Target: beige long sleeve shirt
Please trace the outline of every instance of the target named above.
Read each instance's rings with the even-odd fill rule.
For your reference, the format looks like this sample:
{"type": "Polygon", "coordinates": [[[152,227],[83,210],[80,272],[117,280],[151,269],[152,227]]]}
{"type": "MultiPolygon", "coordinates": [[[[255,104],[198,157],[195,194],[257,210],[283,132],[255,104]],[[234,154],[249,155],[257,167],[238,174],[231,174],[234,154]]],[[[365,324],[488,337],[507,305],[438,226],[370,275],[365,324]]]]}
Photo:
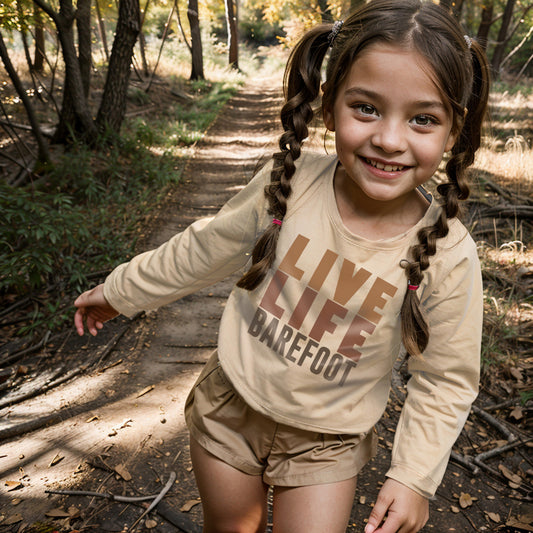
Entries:
{"type": "MultiPolygon", "coordinates": [[[[407,286],[404,270],[400,265],[420,228],[434,223],[440,209],[433,200],[422,220],[407,232],[390,239],[370,241],[348,231],[343,224],[334,197],[333,178],[337,163],[336,157],[305,154],[297,162],[298,171],[291,181],[293,189],[280,235],[275,264],[265,281],[253,292],[235,288],[230,295],[221,322],[218,348],[221,365],[237,391],[252,408],[279,422],[314,431],[330,433],[366,433],[377,423],[387,405],[393,365],[401,351],[399,312],[407,286]]],[[[451,448],[462,428],[478,389],[482,309],[482,285],[476,246],[463,225],[454,218],[447,237],[438,241],[438,249],[418,291],[423,310],[430,326],[430,341],[422,359],[409,359],[408,394],[396,432],[391,465],[388,475],[427,497],[433,495],[444,474],[451,448]]],[[[110,304],[124,315],[155,308],[211,284],[246,266],[256,239],[271,221],[262,189],[271,177],[269,164],[213,218],[201,219],[160,247],[116,268],[105,282],[104,293],[110,304]]]]}

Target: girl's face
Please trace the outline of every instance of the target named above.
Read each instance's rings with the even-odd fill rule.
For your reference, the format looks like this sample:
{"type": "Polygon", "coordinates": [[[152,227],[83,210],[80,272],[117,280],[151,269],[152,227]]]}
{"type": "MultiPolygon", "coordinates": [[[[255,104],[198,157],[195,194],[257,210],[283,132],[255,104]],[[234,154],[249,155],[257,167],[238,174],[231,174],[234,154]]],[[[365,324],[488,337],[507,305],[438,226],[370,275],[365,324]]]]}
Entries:
{"type": "Polygon", "coordinates": [[[415,188],[429,180],[437,169],[445,151],[450,150],[455,143],[455,136],[452,132],[452,114],[448,104],[444,102],[432,76],[433,71],[426,59],[414,50],[383,43],[376,43],[369,46],[358,55],[337,94],[332,109],[324,109],[324,119],[326,127],[335,133],[337,154],[350,184],[349,194],[379,202],[393,202],[400,205],[413,198],[415,188]]]}

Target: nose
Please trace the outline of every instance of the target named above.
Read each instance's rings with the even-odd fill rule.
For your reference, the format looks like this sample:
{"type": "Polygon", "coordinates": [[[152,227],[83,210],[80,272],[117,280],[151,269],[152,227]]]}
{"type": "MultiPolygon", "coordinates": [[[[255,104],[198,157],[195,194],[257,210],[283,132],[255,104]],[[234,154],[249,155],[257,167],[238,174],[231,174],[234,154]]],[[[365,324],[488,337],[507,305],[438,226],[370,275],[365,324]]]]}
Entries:
{"type": "Polygon", "coordinates": [[[372,138],[372,141],[374,145],[389,154],[403,152],[406,150],[407,140],[405,126],[401,121],[393,119],[383,119],[376,122],[376,129],[372,138]]]}

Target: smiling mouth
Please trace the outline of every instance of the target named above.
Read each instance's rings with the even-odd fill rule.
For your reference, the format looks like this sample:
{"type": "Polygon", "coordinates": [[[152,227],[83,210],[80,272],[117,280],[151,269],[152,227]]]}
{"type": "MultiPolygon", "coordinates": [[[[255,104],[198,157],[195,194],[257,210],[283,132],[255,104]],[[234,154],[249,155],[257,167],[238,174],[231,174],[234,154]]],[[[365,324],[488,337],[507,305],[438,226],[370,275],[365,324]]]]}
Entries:
{"type": "Polygon", "coordinates": [[[378,161],[373,160],[363,157],[363,160],[368,164],[380,170],[383,170],[387,172],[401,171],[409,167],[401,165],[397,165],[385,164],[378,161]]]}

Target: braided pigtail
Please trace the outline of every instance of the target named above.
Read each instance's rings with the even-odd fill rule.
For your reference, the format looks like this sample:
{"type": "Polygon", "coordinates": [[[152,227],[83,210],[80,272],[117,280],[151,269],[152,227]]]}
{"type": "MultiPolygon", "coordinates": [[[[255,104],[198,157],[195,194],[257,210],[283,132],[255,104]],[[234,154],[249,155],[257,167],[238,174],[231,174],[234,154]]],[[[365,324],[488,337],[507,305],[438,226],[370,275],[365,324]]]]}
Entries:
{"type": "Polygon", "coordinates": [[[280,151],[273,156],[274,161],[270,183],[265,188],[265,195],[269,203],[268,211],[273,217],[276,223],[271,224],[257,241],[252,253],[252,265],[247,273],[238,281],[237,286],[252,291],[262,282],[275,259],[278,239],[282,221],[287,211],[287,202],[292,190],[290,182],[296,170],[295,161],[300,157],[302,145],[308,134],[308,125],[314,117],[313,102],[319,97],[321,82],[321,66],[329,46],[328,37],[332,30],[332,25],[320,25],[306,34],[292,52],[285,71],[284,86],[285,103],[281,111],[281,120],[284,131],[279,140],[280,151]]]}
{"type": "Polygon", "coordinates": [[[459,201],[467,199],[470,193],[467,180],[467,168],[473,163],[475,154],[480,145],[481,137],[481,129],[487,106],[490,82],[489,69],[483,50],[476,42],[472,41],[469,48],[472,59],[472,89],[467,99],[466,106],[461,102],[462,115],[456,110],[455,130],[458,134],[457,139],[452,149],[451,156],[446,166],[446,172],[449,182],[438,185],[437,190],[444,200],[439,218],[433,226],[423,228],[417,233],[418,243],[410,248],[411,262],[406,262],[404,266],[409,283],[401,310],[402,324],[402,338],[405,349],[409,355],[420,356],[427,346],[429,338],[429,328],[420,308],[420,304],[416,289],[423,279],[423,273],[429,266],[429,258],[435,254],[437,239],[445,237],[448,233],[448,220],[457,216],[459,212],[459,201]]]}

